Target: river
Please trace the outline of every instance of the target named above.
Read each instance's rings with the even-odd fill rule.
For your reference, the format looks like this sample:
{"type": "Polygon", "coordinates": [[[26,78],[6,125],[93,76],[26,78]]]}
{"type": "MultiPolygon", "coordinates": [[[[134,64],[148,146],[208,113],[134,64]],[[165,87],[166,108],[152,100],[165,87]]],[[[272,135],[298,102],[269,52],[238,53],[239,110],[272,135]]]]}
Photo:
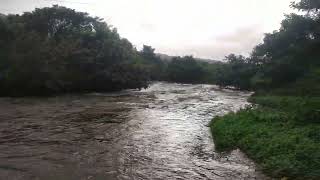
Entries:
{"type": "Polygon", "coordinates": [[[0,98],[0,179],[21,180],[32,179],[69,179],[75,180],[94,179],[181,179],[265,179],[263,175],[257,171],[254,163],[238,150],[228,153],[217,153],[215,149],[208,125],[212,117],[235,111],[247,105],[247,99],[251,93],[221,89],[213,85],[187,85],[158,82],[151,85],[147,90],[128,90],[115,93],[94,93],[78,95],[67,95],[44,98],[0,98]]]}

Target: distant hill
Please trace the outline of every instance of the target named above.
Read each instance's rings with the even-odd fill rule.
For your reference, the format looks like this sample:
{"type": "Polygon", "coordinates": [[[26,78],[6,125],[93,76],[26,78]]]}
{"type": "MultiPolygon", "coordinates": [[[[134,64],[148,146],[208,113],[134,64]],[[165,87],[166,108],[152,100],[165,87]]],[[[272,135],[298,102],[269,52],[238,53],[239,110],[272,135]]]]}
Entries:
{"type": "Polygon", "coordinates": [[[211,64],[222,63],[222,61],[209,59],[197,58],[195,58],[197,61],[204,62],[211,64]]]}
{"type": "Polygon", "coordinates": [[[170,61],[176,56],[170,56],[165,54],[157,53],[156,52],[156,56],[160,58],[161,60],[166,61],[170,61]]]}
{"type": "MultiPolygon", "coordinates": [[[[170,61],[175,57],[177,56],[170,56],[166,54],[159,53],[156,54],[161,60],[166,61],[170,61]]],[[[221,61],[209,59],[197,58],[193,58],[196,60],[201,62],[205,62],[210,64],[221,63],[221,61]]]]}

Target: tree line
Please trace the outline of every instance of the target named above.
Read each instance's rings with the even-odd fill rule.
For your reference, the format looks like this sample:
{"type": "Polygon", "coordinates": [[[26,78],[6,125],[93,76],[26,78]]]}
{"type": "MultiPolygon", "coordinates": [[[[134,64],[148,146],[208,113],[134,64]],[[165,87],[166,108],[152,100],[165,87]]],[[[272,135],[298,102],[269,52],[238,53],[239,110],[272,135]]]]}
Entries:
{"type": "Polygon", "coordinates": [[[286,15],[279,30],[266,34],[262,43],[256,46],[249,57],[232,54],[228,55],[223,62],[210,63],[198,61],[191,56],[179,57],[174,57],[169,61],[162,60],[151,46],[146,45],[139,52],[127,39],[120,37],[116,29],[106,23],[98,17],[92,17],[85,13],[57,5],[39,9],[19,15],[0,15],[0,95],[5,96],[43,95],[59,93],[97,91],[112,91],[131,88],[146,88],[150,81],[165,81],[185,83],[208,83],[223,86],[232,86],[239,89],[257,90],[266,89],[274,89],[286,86],[297,86],[301,88],[295,88],[300,93],[317,92],[320,88],[318,84],[320,75],[319,55],[320,35],[320,21],[319,4],[317,0],[303,0],[297,3],[292,3],[292,7],[304,12],[302,15],[294,14],[286,15]]]}
{"type": "Polygon", "coordinates": [[[61,6],[55,5],[51,7],[37,8],[31,12],[26,12],[21,15],[16,14],[0,15],[0,96],[9,96],[49,95],[53,94],[74,92],[107,91],[113,91],[125,89],[140,88],[146,88],[150,81],[166,81],[186,83],[214,83],[213,81],[209,81],[211,74],[208,64],[197,62],[192,56],[178,57],[174,57],[170,62],[164,61],[155,54],[155,49],[150,46],[144,45],[142,50],[138,51],[127,39],[120,37],[116,29],[104,22],[101,18],[89,16],[87,13],[77,11],[61,6]]]}
{"type": "Polygon", "coordinates": [[[265,36],[262,43],[255,46],[249,57],[245,57],[241,55],[231,54],[225,57],[224,61],[220,63],[208,63],[196,61],[192,56],[180,57],[175,57],[172,61],[165,63],[162,80],[185,83],[207,83],[220,85],[221,87],[232,86],[239,89],[261,91],[277,91],[278,93],[288,93],[305,95],[310,94],[320,95],[320,63],[319,59],[320,55],[320,13],[319,9],[320,5],[318,0],[301,0],[303,1],[291,3],[291,7],[303,12],[299,14],[293,14],[286,15],[285,19],[282,21],[280,29],[273,32],[265,34],[265,36]],[[280,91],[284,89],[284,92],[280,91]]]}
{"type": "Polygon", "coordinates": [[[20,15],[0,15],[0,95],[18,96],[31,95],[44,95],[69,92],[102,91],[111,91],[129,88],[140,88],[147,87],[149,79],[146,71],[138,63],[141,58],[138,52],[128,40],[119,36],[116,29],[108,25],[101,19],[97,17],[91,17],[86,13],[76,11],[62,6],[54,5],[54,6],[35,10],[31,12],[27,12],[20,15]]]}
{"type": "Polygon", "coordinates": [[[273,90],[286,88],[286,93],[290,92],[300,94],[319,94],[320,90],[319,81],[320,83],[320,63],[319,59],[320,55],[320,12],[318,11],[320,7],[320,1],[316,0],[301,0],[303,1],[291,3],[291,7],[303,12],[301,15],[295,14],[286,15],[285,19],[282,21],[280,29],[271,33],[266,33],[262,43],[256,46],[249,57],[238,56],[233,54],[226,57],[227,62],[224,73],[219,80],[218,84],[235,86],[242,89],[265,90],[273,90]]]}
{"type": "Polygon", "coordinates": [[[281,88],[286,90],[282,93],[302,94],[300,95],[313,94],[319,95],[320,91],[320,63],[319,59],[320,55],[320,1],[316,0],[303,0],[299,2],[293,2],[290,6],[304,13],[286,15],[285,19],[282,21],[280,29],[273,32],[265,34],[265,36],[262,43],[255,46],[249,57],[245,57],[241,55],[229,54],[225,59],[223,63],[208,64],[197,62],[190,63],[190,57],[178,58],[179,62],[173,61],[169,64],[168,78],[166,79],[181,82],[196,82],[216,84],[222,86],[232,86],[239,89],[262,91],[277,91],[281,94],[281,88]],[[195,69],[186,68],[189,66],[195,69]]]}

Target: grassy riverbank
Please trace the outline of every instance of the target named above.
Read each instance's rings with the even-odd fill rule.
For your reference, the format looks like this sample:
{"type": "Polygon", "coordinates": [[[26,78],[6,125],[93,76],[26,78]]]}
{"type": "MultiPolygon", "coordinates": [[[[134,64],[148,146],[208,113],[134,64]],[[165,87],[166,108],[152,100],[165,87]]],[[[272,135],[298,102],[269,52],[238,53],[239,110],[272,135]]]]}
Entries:
{"type": "Polygon", "coordinates": [[[265,173],[273,177],[287,177],[290,179],[320,179],[320,97],[272,96],[264,96],[258,95],[250,98],[250,101],[258,105],[255,107],[245,109],[235,113],[230,113],[222,117],[218,117],[214,118],[211,124],[211,128],[214,138],[217,150],[226,151],[238,148],[242,150],[251,158],[257,162],[265,173]]]}

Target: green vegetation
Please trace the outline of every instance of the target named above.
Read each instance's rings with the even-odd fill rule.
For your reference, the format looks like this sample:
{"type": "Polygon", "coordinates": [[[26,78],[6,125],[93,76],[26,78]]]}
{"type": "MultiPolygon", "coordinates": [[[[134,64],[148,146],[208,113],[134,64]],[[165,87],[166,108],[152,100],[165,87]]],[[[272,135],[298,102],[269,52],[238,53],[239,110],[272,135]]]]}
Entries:
{"type": "Polygon", "coordinates": [[[223,86],[232,86],[239,89],[248,89],[267,92],[279,89],[291,89],[293,92],[285,91],[284,93],[303,95],[309,93],[315,95],[320,93],[319,76],[320,71],[319,54],[320,36],[319,32],[320,26],[320,18],[318,8],[319,4],[317,0],[303,0],[298,3],[292,3],[292,7],[308,12],[304,15],[290,14],[283,20],[281,28],[277,31],[265,35],[264,42],[255,47],[250,57],[231,54],[225,58],[224,62],[209,63],[199,61],[191,56],[177,57],[167,61],[163,60],[155,54],[155,50],[150,46],[144,46],[141,51],[137,51],[127,39],[120,37],[116,30],[97,17],[90,17],[87,13],[77,12],[71,9],[56,5],[52,7],[39,9],[19,15],[0,15],[0,96],[46,95],[58,93],[90,91],[112,91],[130,88],[142,88],[147,87],[149,82],[155,80],[188,83],[208,83],[223,86]]]}
{"type": "Polygon", "coordinates": [[[177,57],[172,60],[168,65],[167,72],[167,80],[175,82],[190,83],[199,83],[203,82],[204,72],[202,68],[199,63],[194,60],[192,56],[188,56],[181,58],[182,57],[177,57]]]}
{"type": "Polygon", "coordinates": [[[223,86],[233,86],[242,89],[249,89],[259,91],[263,90],[268,92],[277,89],[283,89],[287,90],[292,88],[296,90],[289,93],[302,95],[319,93],[319,83],[320,63],[319,59],[320,55],[319,51],[320,43],[320,36],[319,32],[320,26],[319,0],[303,0],[298,3],[292,3],[292,7],[296,8],[301,11],[306,12],[304,15],[290,14],[282,21],[280,30],[265,34],[263,42],[255,47],[249,57],[238,56],[233,54],[226,57],[226,62],[221,67],[217,69],[220,75],[216,76],[216,84],[223,86]]]}
{"type": "Polygon", "coordinates": [[[0,96],[12,96],[47,95],[70,92],[111,91],[132,88],[143,88],[147,87],[150,81],[157,80],[190,83],[216,83],[212,69],[217,69],[206,63],[198,62],[192,56],[180,57],[174,57],[172,61],[163,61],[155,54],[155,50],[150,46],[145,45],[141,51],[137,51],[128,40],[119,36],[116,29],[110,26],[97,17],[91,17],[86,13],[80,12],[61,6],[55,5],[52,7],[37,9],[31,12],[27,12],[20,15],[0,15],[0,96]]]}
{"type": "Polygon", "coordinates": [[[280,97],[282,96],[258,96],[250,99],[255,103],[260,103],[259,107],[253,108],[248,108],[235,113],[231,113],[222,117],[217,117],[213,119],[211,126],[212,133],[214,137],[216,148],[221,151],[225,151],[239,148],[243,150],[246,154],[257,162],[266,173],[274,177],[288,177],[292,179],[319,179],[320,175],[320,118],[320,111],[320,98],[280,97]]]}
{"type": "Polygon", "coordinates": [[[319,32],[320,26],[319,0],[303,0],[298,3],[292,3],[292,7],[296,8],[302,11],[308,11],[305,15],[290,14],[283,21],[280,30],[266,35],[263,43],[255,47],[250,57],[246,58],[233,55],[227,57],[230,61],[225,65],[227,69],[233,69],[221,78],[221,84],[234,86],[243,89],[250,89],[257,92],[249,99],[254,105],[235,113],[230,113],[222,117],[215,117],[210,124],[217,150],[228,151],[239,148],[259,164],[263,171],[273,177],[286,177],[290,179],[320,179],[320,78],[320,50],[320,36],[319,32]]]}
{"type": "Polygon", "coordinates": [[[21,15],[4,15],[0,17],[0,95],[4,96],[45,95],[57,93],[87,91],[111,91],[129,88],[142,88],[147,86],[149,79],[149,75],[138,62],[142,60],[139,54],[128,40],[121,38],[115,29],[109,26],[99,18],[90,17],[87,13],[77,12],[71,9],[55,5],[49,8],[36,9],[32,12],[28,12],[21,15]]]}

